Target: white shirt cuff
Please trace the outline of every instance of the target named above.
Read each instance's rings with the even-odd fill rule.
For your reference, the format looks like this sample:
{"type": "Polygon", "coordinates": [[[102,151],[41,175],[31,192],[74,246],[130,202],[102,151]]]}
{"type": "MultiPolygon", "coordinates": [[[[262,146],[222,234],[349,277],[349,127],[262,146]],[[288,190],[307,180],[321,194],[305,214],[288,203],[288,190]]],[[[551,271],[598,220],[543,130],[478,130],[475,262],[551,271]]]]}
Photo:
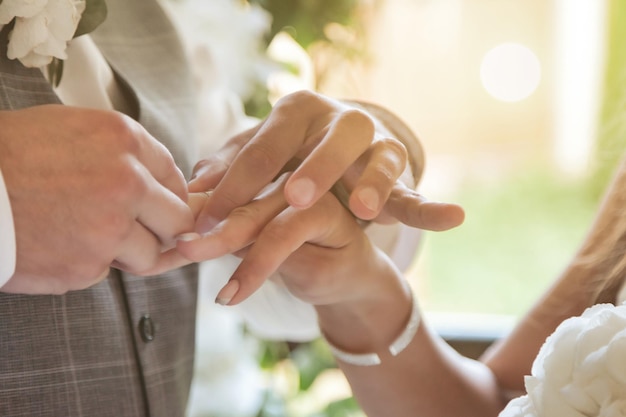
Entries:
{"type": "Polygon", "coordinates": [[[15,233],[11,208],[4,180],[0,170],[0,288],[11,278],[15,271],[16,255],[16,250],[15,233]]]}

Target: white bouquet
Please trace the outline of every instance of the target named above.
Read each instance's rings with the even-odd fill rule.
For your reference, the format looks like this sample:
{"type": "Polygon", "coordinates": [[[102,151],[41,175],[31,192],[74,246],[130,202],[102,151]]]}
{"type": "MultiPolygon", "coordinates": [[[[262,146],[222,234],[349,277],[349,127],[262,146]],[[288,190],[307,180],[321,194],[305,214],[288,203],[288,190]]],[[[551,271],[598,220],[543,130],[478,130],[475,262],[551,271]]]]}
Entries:
{"type": "Polygon", "coordinates": [[[526,395],[512,400],[500,414],[501,417],[626,417],[626,305],[599,304],[589,308],[580,316],[565,320],[546,340],[532,366],[531,375],[525,378],[526,395]]]}

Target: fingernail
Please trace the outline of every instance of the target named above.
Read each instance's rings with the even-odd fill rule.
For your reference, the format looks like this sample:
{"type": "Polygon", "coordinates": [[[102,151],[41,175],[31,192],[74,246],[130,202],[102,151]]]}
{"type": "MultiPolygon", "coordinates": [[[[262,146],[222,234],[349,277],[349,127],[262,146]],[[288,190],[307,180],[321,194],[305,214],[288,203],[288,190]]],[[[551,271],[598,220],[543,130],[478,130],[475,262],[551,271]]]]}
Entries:
{"type": "Polygon", "coordinates": [[[199,163],[196,165],[197,169],[195,169],[192,173],[192,175],[189,182],[191,182],[198,178],[198,177],[206,175],[211,171],[212,165],[208,162],[210,161],[204,160],[201,164],[199,163]]]}
{"type": "Polygon", "coordinates": [[[379,207],[380,201],[379,195],[375,189],[371,187],[366,187],[359,191],[358,196],[359,200],[371,211],[377,211],[379,207]]]}
{"type": "Polygon", "coordinates": [[[185,242],[189,242],[197,240],[201,238],[201,235],[197,233],[193,232],[188,232],[190,233],[186,233],[176,236],[176,240],[179,241],[185,242]]]}
{"type": "Polygon", "coordinates": [[[230,280],[220,291],[217,296],[215,300],[216,303],[222,305],[228,305],[239,289],[239,281],[235,280],[230,280]]]}
{"type": "Polygon", "coordinates": [[[316,188],[314,183],[311,179],[307,178],[299,178],[292,182],[289,187],[289,195],[291,198],[292,202],[299,206],[308,206],[312,201],[314,197],[316,188]]]}

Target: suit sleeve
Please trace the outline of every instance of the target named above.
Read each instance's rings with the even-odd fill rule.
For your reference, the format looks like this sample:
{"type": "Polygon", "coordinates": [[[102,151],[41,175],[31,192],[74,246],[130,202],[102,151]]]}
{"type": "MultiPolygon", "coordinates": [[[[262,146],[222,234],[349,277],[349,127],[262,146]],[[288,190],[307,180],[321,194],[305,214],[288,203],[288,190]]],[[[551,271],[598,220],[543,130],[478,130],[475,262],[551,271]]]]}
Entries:
{"type": "Polygon", "coordinates": [[[15,233],[12,213],[7,191],[1,171],[0,172],[0,288],[4,285],[14,273],[16,260],[16,252],[15,233]]]}

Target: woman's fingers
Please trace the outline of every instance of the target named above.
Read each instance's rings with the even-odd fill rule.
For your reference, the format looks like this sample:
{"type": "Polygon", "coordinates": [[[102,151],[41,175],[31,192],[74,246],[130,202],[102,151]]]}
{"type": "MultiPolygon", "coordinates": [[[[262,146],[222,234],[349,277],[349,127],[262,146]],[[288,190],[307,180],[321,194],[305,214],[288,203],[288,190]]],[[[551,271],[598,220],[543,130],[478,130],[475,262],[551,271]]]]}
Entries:
{"type": "MultiPolygon", "coordinates": [[[[300,210],[289,206],[264,227],[256,239],[247,249],[243,260],[229,281],[218,295],[216,301],[222,304],[234,305],[244,300],[253,293],[296,252],[311,246],[326,249],[326,255],[330,250],[337,251],[350,244],[353,240],[355,233],[362,233],[354,219],[342,205],[330,194],[326,194],[312,208],[300,210]]],[[[301,267],[310,269],[301,273],[312,276],[316,274],[312,269],[325,268],[323,254],[318,251],[318,258],[301,267]]]]}
{"type": "Polygon", "coordinates": [[[374,123],[371,117],[363,112],[310,92],[298,92],[280,100],[265,121],[255,128],[235,138],[215,157],[197,167],[196,176],[190,185],[190,192],[215,187],[213,196],[198,220],[198,230],[203,233],[226,217],[233,209],[249,202],[261,189],[278,175],[294,160],[297,164],[292,179],[286,187],[285,194],[287,201],[296,208],[310,207],[341,178],[370,146],[374,139],[374,123]],[[214,184],[220,176],[219,183],[214,184]]]}
{"type": "Polygon", "coordinates": [[[335,117],[320,143],[306,156],[301,164],[295,171],[285,187],[285,195],[290,205],[296,208],[307,208],[311,206],[335,184],[350,168],[361,155],[366,152],[372,143],[375,131],[373,122],[369,116],[358,110],[347,110],[340,113],[335,117]]]}
{"type": "Polygon", "coordinates": [[[416,191],[409,188],[400,182],[397,182],[386,203],[383,211],[381,215],[377,220],[381,223],[388,223],[392,221],[399,221],[404,224],[409,226],[426,230],[437,231],[444,231],[458,226],[462,224],[465,218],[465,214],[462,207],[455,204],[436,202],[430,201],[416,191]]]}
{"type": "Polygon", "coordinates": [[[215,188],[231,165],[234,159],[245,145],[254,137],[261,125],[261,124],[238,134],[232,138],[221,148],[205,159],[199,161],[194,167],[192,177],[188,185],[189,191],[193,193],[207,190],[215,188]]]}
{"type": "MultiPolygon", "coordinates": [[[[265,226],[269,222],[287,207],[283,194],[283,187],[288,175],[284,174],[275,182],[266,187],[263,191],[248,204],[233,209],[228,216],[210,231],[202,235],[190,236],[190,240],[184,237],[178,241],[177,247],[180,253],[190,260],[199,261],[211,259],[241,250],[251,243],[265,226]]],[[[208,204],[210,199],[207,199],[205,204],[208,204]]]]}

